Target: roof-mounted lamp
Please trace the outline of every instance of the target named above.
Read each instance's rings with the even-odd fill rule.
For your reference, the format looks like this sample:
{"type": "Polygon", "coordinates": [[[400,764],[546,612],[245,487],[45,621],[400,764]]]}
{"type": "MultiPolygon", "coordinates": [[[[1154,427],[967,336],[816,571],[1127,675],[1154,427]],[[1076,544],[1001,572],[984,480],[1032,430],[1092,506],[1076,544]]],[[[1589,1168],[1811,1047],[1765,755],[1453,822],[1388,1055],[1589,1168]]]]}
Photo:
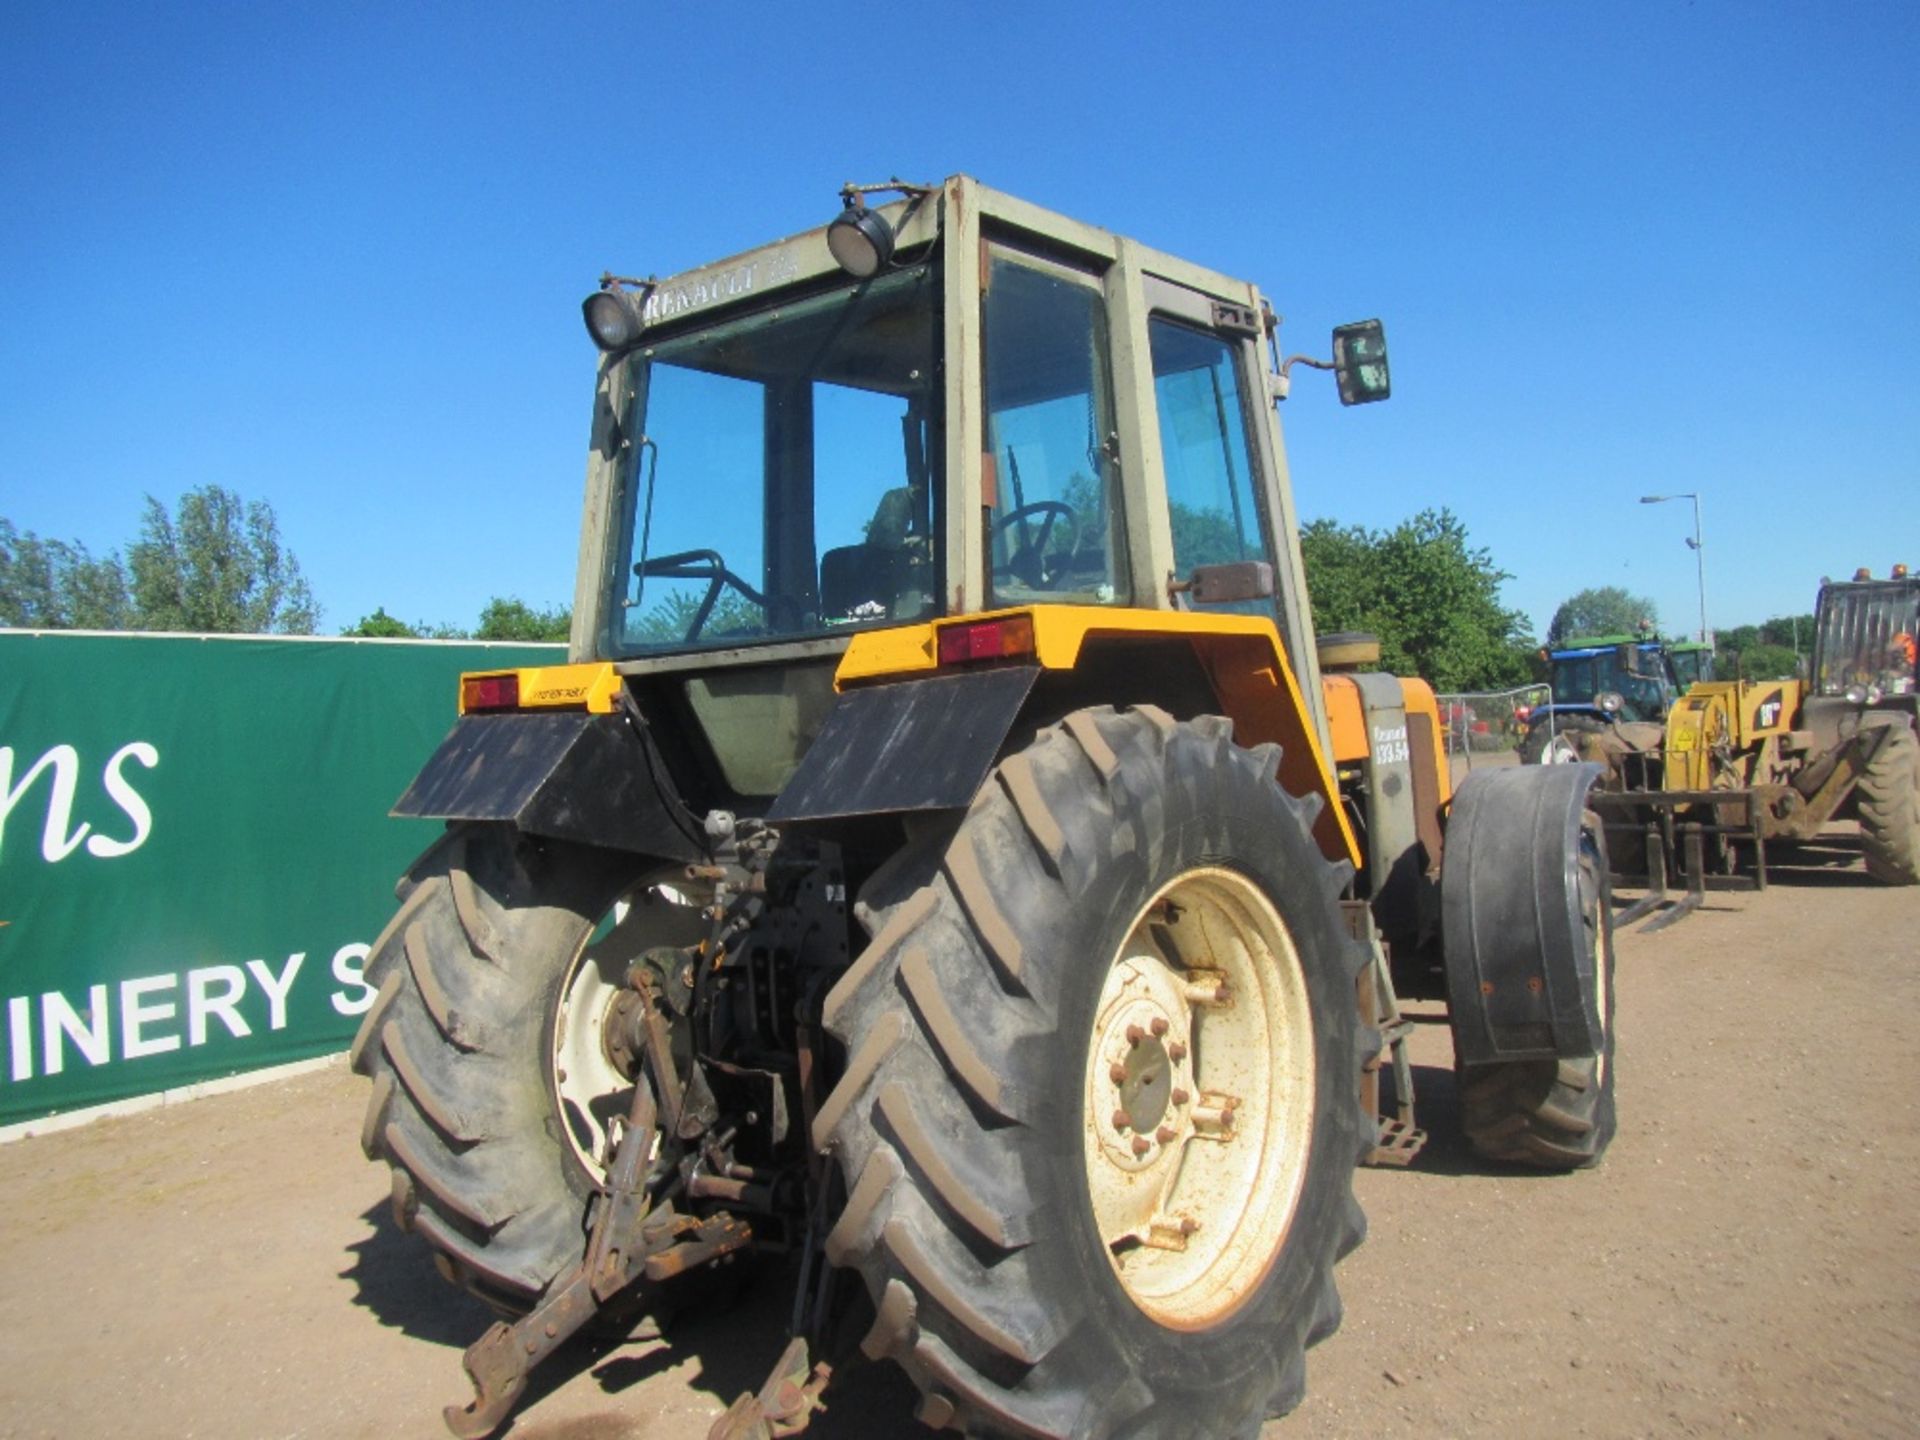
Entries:
{"type": "Polygon", "coordinates": [[[652,288],[652,283],[606,274],[602,277],[601,288],[586,299],[582,304],[583,317],[590,336],[598,349],[610,354],[625,350],[638,343],[643,325],[642,306],[646,292],[652,288]]]}
{"type": "Polygon", "coordinates": [[[883,184],[859,185],[850,182],[840,190],[844,209],[826,227],[826,240],[830,253],[840,268],[855,279],[869,279],[892,262],[897,232],[884,216],[868,207],[865,202],[867,195],[896,192],[907,195],[914,205],[931,192],[931,188],[900,182],[897,177],[883,184]]]}

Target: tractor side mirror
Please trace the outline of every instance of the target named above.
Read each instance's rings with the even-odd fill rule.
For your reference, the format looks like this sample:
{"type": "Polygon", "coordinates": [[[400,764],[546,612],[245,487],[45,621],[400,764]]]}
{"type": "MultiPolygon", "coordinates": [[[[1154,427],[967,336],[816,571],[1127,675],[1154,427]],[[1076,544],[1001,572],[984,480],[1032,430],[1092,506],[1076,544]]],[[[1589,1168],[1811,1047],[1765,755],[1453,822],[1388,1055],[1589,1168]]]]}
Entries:
{"type": "Polygon", "coordinates": [[[1269,597],[1274,594],[1273,566],[1263,560],[1196,566],[1187,587],[1192,601],[1199,604],[1221,604],[1269,597]]]}
{"type": "Polygon", "coordinates": [[[1382,321],[1373,319],[1335,327],[1332,333],[1333,354],[1340,401],[1345,406],[1389,399],[1390,383],[1387,348],[1382,321]]]}

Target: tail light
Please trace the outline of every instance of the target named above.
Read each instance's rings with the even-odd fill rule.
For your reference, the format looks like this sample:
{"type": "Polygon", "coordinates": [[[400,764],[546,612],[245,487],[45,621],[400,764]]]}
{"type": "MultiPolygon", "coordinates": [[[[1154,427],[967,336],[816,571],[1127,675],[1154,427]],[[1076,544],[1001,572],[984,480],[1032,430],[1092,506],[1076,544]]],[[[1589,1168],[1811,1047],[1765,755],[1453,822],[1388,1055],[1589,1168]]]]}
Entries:
{"type": "Polygon", "coordinates": [[[966,664],[1034,655],[1036,649],[1032,616],[1021,614],[942,627],[938,633],[938,663],[942,666],[966,664]]]}
{"type": "Polygon", "coordinates": [[[486,674],[461,677],[461,714],[492,711],[513,710],[519,708],[519,674],[510,672],[503,674],[486,674]]]}

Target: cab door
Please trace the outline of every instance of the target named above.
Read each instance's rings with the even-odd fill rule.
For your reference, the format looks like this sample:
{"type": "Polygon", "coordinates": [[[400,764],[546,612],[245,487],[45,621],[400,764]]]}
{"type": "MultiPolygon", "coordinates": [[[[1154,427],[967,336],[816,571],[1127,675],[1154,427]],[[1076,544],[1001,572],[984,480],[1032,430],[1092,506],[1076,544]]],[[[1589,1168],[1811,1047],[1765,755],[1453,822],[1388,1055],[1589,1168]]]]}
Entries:
{"type": "Polygon", "coordinates": [[[1289,479],[1269,388],[1261,306],[1229,301],[1148,273],[1143,278],[1146,342],[1172,546],[1173,576],[1184,581],[1200,565],[1260,560],[1272,566],[1275,582],[1272,596],[1229,603],[1221,608],[1267,616],[1274,621],[1324,748],[1329,740],[1289,479]]]}

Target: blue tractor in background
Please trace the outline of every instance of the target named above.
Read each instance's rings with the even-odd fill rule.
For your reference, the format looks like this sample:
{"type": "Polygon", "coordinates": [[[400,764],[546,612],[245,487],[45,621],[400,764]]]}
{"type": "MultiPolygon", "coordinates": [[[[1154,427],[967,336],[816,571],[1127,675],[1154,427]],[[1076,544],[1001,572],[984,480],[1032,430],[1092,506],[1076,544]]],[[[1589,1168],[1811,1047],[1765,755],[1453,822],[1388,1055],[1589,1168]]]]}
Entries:
{"type": "Polygon", "coordinates": [[[1602,733],[1620,724],[1648,724],[1664,727],[1668,710],[1685,687],[1676,672],[1668,642],[1624,634],[1574,639],[1560,648],[1541,652],[1550,665],[1551,704],[1533,708],[1525,717],[1520,756],[1523,763],[1568,763],[1582,760],[1583,735],[1602,733]]]}

